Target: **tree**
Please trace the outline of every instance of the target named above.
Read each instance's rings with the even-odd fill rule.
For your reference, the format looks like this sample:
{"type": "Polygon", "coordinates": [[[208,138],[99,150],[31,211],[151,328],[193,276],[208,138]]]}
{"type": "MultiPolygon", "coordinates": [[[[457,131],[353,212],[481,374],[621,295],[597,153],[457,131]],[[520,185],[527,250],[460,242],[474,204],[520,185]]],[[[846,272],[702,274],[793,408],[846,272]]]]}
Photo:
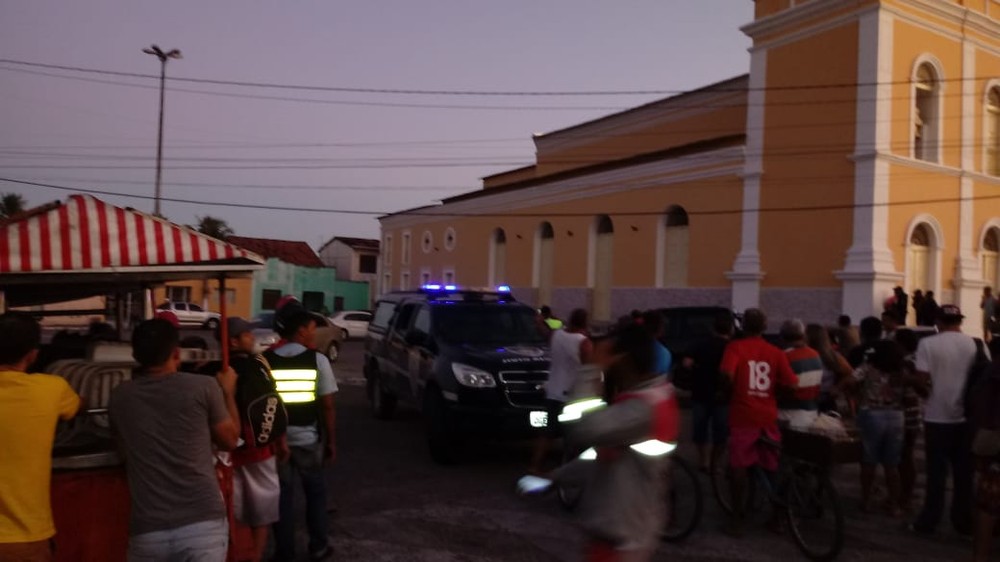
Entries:
{"type": "Polygon", "coordinates": [[[203,217],[198,217],[199,222],[197,228],[198,232],[218,239],[223,240],[234,234],[233,229],[229,226],[225,220],[207,215],[203,217]]]}
{"type": "Polygon", "coordinates": [[[12,193],[8,193],[0,196],[0,218],[8,218],[19,213],[24,211],[26,208],[26,202],[20,194],[12,193]]]}

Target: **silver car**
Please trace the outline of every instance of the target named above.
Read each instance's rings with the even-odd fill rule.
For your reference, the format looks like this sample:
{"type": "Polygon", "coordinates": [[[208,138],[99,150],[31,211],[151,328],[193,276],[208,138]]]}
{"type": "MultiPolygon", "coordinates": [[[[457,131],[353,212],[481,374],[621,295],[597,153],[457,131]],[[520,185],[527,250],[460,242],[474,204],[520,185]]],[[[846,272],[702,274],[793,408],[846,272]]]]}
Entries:
{"type": "MultiPolygon", "coordinates": [[[[336,362],[339,357],[340,348],[343,341],[342,330],[336,327],[325,317],[317,313],[310,313],[316,322],[315,349],[327,356],[331,363],[336,362]]],[[[255,348],[259,354],[280,340],[280,336],[273,330],[274,312],[266,312],[252,319],[251,323],[254,328],[255,348]]]]}

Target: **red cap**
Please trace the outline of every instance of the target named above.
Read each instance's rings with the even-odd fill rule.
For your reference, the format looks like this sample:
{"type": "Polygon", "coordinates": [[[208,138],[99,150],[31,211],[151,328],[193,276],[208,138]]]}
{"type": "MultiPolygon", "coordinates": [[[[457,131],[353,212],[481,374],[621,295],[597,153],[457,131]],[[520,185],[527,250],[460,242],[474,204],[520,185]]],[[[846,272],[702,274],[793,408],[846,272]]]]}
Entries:
{"type": "Polygon", "coordinates": [[[154,318],[165,320],[169,322],[176,328],[180,328],[180,324],[179,319],[175,313],[168,310],[158,311],[154,318]]]}

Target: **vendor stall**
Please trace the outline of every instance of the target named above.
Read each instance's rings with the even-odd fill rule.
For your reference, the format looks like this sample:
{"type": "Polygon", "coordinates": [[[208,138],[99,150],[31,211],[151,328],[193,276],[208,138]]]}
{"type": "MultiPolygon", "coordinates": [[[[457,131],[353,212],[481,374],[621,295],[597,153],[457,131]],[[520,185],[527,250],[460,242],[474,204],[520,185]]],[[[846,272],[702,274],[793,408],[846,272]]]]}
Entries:
{"type": "MultiPolygon", "coordinates": [[[[248,277],[266,263],[262,257],[231,244],[134,209],[118,207],[87,195],[72,195],[64,202],[55,202],[0,221],[0,310],[73,300],[96,295],[122,295],[174,280],[219,279],[222,292],[227,278],[248,277]]],[[[121,463],[112,442],[106,412],[113,386],[131,377],[130,354],[115,353],[114,343],[90,346],[85,358],[62,360],[44,366],[46,371],[64,377],[86,401],[84,414],[58,428],[53,463],[52,498],[56,529],[57,561],[124,561],[127,542],[128,489],[121,463]]],[[[220,311],[225,317],[225,299],[220,299],[220,311]]],[[[122,316],[115,323],[121,336],[122,316]]]]}

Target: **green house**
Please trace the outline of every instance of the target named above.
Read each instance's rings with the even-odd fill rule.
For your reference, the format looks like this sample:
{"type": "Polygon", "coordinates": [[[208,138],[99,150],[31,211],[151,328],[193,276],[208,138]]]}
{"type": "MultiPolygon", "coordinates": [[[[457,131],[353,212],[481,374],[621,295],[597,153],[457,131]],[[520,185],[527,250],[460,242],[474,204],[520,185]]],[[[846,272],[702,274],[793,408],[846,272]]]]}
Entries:
{"type": "Polygon", "coordinates": [[[304,242],[233,236],[226,241],[266,257],[266,268],[253,274],[251,306],[253,317],[272,309],[283,295],[294,295],[310,310],[327,314],[341,310],[366,309],[369,301],[368,283],[338,280],[335,268],[325,266],[310,246],[304,242]]]}

